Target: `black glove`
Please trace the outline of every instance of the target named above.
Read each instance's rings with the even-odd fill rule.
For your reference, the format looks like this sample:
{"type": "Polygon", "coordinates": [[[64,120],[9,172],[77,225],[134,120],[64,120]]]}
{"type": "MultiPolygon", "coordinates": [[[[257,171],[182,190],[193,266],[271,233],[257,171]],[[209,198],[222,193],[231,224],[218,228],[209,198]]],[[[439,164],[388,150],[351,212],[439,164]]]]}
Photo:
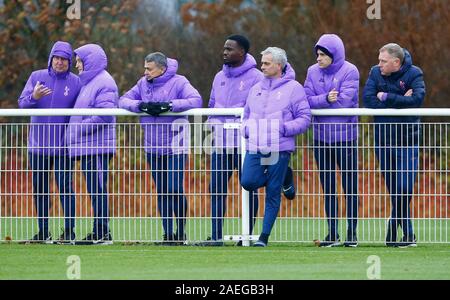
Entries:
{"type": "Polygon", "coordinates": [[[173,105],[169,102],[148,102],[150,103],[141,102],[138,107],[140,111],[144,112],[153,116],[159,116],[159,114],[166,112],[171,110],[172,106],[173,105]]]}

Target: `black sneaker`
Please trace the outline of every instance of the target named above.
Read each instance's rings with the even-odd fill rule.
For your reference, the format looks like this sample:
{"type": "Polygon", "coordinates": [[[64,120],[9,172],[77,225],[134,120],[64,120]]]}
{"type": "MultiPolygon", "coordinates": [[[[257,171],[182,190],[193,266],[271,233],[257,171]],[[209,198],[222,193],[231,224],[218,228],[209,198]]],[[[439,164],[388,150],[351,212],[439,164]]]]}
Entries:
{"type": "Polygon", "coordinates": [[[395,234],[391,234],[391,232],[388,228],[388,231],[385,242],[386,247],[398,247],[398,243],[396,239],[396,235],[395,234]]]}
{"type": "Polygon", "coordinates": [[[28,241],[28,243],[39,244],[53,244],[52,237],[50,233],[44,233],[40,232],[36,234],[35,234],[32,239],[28,241]]]}
{"type": "Polygon", "coordinates": [[[417,247],[417,242],[416,237],[414,234],[412,237],[404,236],[400,242],[398,242],[398,247],[401,248],[413,247],[417,247]]]}
{"type": "Polygon", "coordinates": [[[295,198],[296,194],[293,178],[293,172],[291,167],[288,167],[283,184],[282,190],[284,195],[288,200],[292,200],[295,198]]]}
{"type": "Polygon", "coordinates": [[[187,237],[186,234],[180,234],[182,235],[176,234],[173,237],[173,243],[175,246],[179,246],[186,245],[187,241],[187,237]]]}
{"type": "Polygon", "coordinates": [[[267,243],[266,243],[263,241],[259,240],[255,242],[252,246],[253,247],[267,247],[267,243]]]}
{"type": "Polygon", "coordinates": [[[90,233],[81,241],[75,243],[75,244],[80,245],[109,245],[113,244],[112,238],[110,232],[106,233],[101,236],[98,236],[98,235],[94,233],[90,233]]]}
{"type": "Polygon", "coordinates": [[[59,244],[75,244],[75,233],[72,231],[63,231],[63,232],[60,236],[57,242],[59,244]]]}
{"type": "Polygon", "coordinates": [[[173,246],[177,243],[174,242],[174,235],[172,234],[169,235],[165,234],[164,233],[162,241],[156,242],[155,241],[155,245],[164,246],[173,246]]]}
{"type": "Polygon", "coordinates": [[[224,246],[224,242],[219,240],[212,240],[212,238],[211,237],[207,237],[206,241],[201,242],[194,244],[195,246],[208,247],[217,247],[224,246]]]}
{"type": "Polygon", "coordinates": [[[385,243],[386,247],[394,247],[392,248],[398,247],[398,243],[395,241],[386,241],[385,243]]]}
{"type": "Polygon", "coordinates": [[[357,237],[356,234],[347,234],[347,238],[345,242],[344,243],[344,247],[357,247],[358,245],[357,237]]]}
{"type": "Polygon", "coordinates": [[[101,236],[97,236],[97,239],[94,239],[94,244],[112,245],[113,243],[112,237],[110,232],[108,230],[108,232],[104,234],[101,236]]]}
{"type": "Polygon", "coordinates": [[[323,241],[319,241],[319,242],[317,245],[320,247],[335,247],[340,246],[340,240],[339,236],[330,237],[332,236],[328,234],[323,241]]]}

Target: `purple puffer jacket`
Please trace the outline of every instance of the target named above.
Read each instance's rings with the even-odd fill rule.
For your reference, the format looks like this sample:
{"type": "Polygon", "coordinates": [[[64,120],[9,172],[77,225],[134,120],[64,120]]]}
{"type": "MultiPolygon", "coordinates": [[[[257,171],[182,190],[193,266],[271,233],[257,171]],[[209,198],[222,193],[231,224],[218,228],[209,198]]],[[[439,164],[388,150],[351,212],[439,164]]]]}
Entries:
{"type": "MultiPolygon", "coordinates": [[[[119,107],[138,113],[140,112],[138,107],[141,102],[172,102],[172,112],[180,112],[195,108],[202,108],[202,99],[199,93],[189,82],[186,77],[176,74],[178,69],[178,63],[175,59],[167,58],[168,65],[165,73],[149,82],[145,76],[140,79],[135,86],[121,97],[119,101],[119,107]]],[[[189,129],[189,123],[187,117],[165,116],[159,116],[155,117],[147,115],[141,118],[141,122],[144,132],[144,139],[145,151],[152,154],[165,155],[187,153],[189,150],[189,142],[190,138],[189,129]]]]}
{"type": "MultiPolygon", "coordinates": [[[[342,41],[336,34],[323,34],[317,43],[315,49],[317,54],[317,45],[326,48],[333,56],[333,61],[331,65],[326,68],[322,69],[316,64],[309,67],[305,84],[305,90],[311,109],[320,109],[324,108],[328,109],[339,108],[358,108],[359,77],[359,72],[355,65],[345,61],[345,49],[342,41]],[[333,88],[339,92],[337,101],[331,104],[327,100],[328,94],[333,88]]],[[[314,124],[314,139],[328,143],[332,143],[344,141],[351,141],[357,139],[358,133],[358,116],[314,116],[313,120],[314,124]]]]}
{"type": "MultiPolygon", "coordinates": [[[[83,85],[74,107],[77,108],[117,108],[118,96],[118,88],[114,80],[106,70],[107,66],[107,58],[105,52],[99,45],[93,44],[87,44],[75,50],[75,54],[80,58],[83,63],[83,72],[79,74],[83,85]]],[[[115,126],[116,120],[116,116],[77,116],[73,115],[70,119],[67,141],[70,155],[76,157],[88,155],[94,155],[111,153],[115,153],[116,141],[116,130],[115,126]]]]}
{"type": "MultiPolygon", "coordinates": [[[[70,72],[72,61],[72,48],[70,44],[66,42],[58,41],[53,46],[48,59],[48,68],[33,72],[29,78],[18,100],[18,104],[20,108],[72,108],[78,95],[81,85],[79,77],[70,72]],[[51,68],[53,55],[65,58],[69,60],[69,68],[67,72],[63,73],[57,73],[51,68]],[[36,100],[32,98],[34,88],[38,81],[52,90],[51,94],[36,100]]],[[[67,116],[32,116],[29,128],[28,150],[30,153],[42,155],[63,155],[67,154],[65,147],[65,130],[70,118],[67,116]]]]}
{"type": "Polygon", "coordinates": [[[295,80],[295,72],[288,63],[285,71],[281,78],[273,79],[265,78],[250,90],[244,112],[243,121],[241,132],[247,140],[246,150],[253,152],[277,152],[286,151],[293,152],[295,149],[295,136],[306,132],[310,124],[311,118],[310,108],[302,85],[295,80]]]}
{"type": "MultiPolygon", "coordinates": [[[[252,55],[247,54],[244,62],[241,66],[235,67],[231,67],[227,65],[223,65],[222,71],[216,74],[213,83],[208,108],[229,108],[244,107],[246,102],[249,91],[256,83],[261,81],[264,77],[261,71],[257,70],[257,63],[252,55]]],[[[214,145],[219,148],[231,148],[240,147],[240,135],[236,129],[224,129],[222,124],[227,123],[240,123],[240,118],[231,116],[215,116],[208,118],[208,123],[212,124],[214,132],[214,145]]]]}

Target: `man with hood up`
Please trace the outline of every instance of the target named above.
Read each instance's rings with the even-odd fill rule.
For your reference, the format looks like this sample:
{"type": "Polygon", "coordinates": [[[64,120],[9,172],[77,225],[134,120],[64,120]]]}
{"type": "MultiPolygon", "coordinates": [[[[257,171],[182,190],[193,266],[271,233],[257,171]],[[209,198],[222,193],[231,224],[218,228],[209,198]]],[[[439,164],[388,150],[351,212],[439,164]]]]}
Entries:
{"type": "MultiPolygon", "coordinates": [[[[79,116],[73,115],[70,119],[69,129],[67,140],[70,156],[81,161],[80,165],[86,180],[87,189],[90,195],[94,214],[93,230],[79,244],[113,244],[109,226],[109,214],[107,189],[108,173],[108,165],[116,150],[116,116],[79,116]]],[[[118,88],[113,78],[106,70],[108,64],[107,57],[103,49],[98,44],[87,44],[74,51],[76,55],[76,65],[83,86],[76,101],[74,108],[117,108],[118,96],[118,88]]]]}
{"type": "MultiPolygon", "coordinates": [[[[375,144],[375,151],[387,188],[391,195],[391,216],[387,223],[386,246],[391,247],[416,247],[417,243],[411,220],[410,205],[414,188],[414,184],[418,169],[420,126],[420,116],[374,116],[375,126],[374,134],[375,144]],[[403,236],[401,240],[397,241],[397,230],[399,225],[403,231],[403,236]]],[[[418,108],[422,106],[425,98],[425,86],[422,70],[412,64],[412,57],[407,50],[394,43],[388,43],[379,50],[379,64],[371,69],[370,73],[363,92],[363,99],[365,107],[378,109],[389,108],[418,108]]]]}
{"type": "Polygon", "coordinates": [[[185,227],[187,208],[187,201],[183,190],[184,170],[189,150],[189,123],[187,117],[173,116],[160,116],[160,114],[168,111],[179,112],[202,107],[202,100],[200,94],[190,83],[186,77],[177,74],[178,68],[178,62],[159,52],[147,54],[144,64],[144,75],[133,88],[124,94],[119,101],[119,107],[134,112],[144,112],[150,115],[141,117],[141,122],[144,132],[144,148],[158,195],[158,209],[161,217],[164,233],[162,245],[180,245],[186,241],[185,227]],[[173,213],[176,218],[177,229],[175,233],[173,227],[173,213]]]}
{"type": "MultiPolygon", "coordinates": [[[[70,241],[75,240],[74,228],[75,224],[75,199],[72,186],[72,169],[73,163],[68,155],[65,140],[66,128],[70,118],[66,116],[33,116],[31,120],[28,143],[28,157],[32,175],[34,202],[37,212],[39,232],[31,238],[32,242],[42,242],[51,243],[52,237],[48,227],[50,171],[53,165],[55,175],[55,179],[59,190],[61,203],[64,210],[65,219],[64,230],[59,240],[70,241]]],[[[58,41],[53,46],[49,56],[47,68],[33,72],[29,78],[19,98],[18,103],[20,108],[72,108],[78,95],[81,86],[79,77],[70,72],[72,64],[72,58],[73,52],[70,43],[58,41]]]]}
{"type": "Polygon", "coordinates": [[[281,191],[287,172],[291,153],[295,150],[295,136],[307,132],[311,119],[310,108],[302,85],[295,80],[295,72],[287,61],[287,56],[285,50],[275,47],[270,47],[262,52],[261,68],[265,78],[251,88],[245,105],[241,133],[247,141],[246,146],[246,153],[242,171],[241,184],[246,190],[255,192],[259,188],[265,186],[266,190],[265,207],[262,232],[257,242],[252,245],[259,248],[267,246],[269,237],[280,208],[281,196],[281,191]]]}
{"type": "MultiPolygon", "coordinates": [[[[339,246],[340,242],[338,231],[338,203],[336,193],[336,163],[341,171],[342,184],[346,195],[347,225],[347,233],[344,247],[357,247],[358,188],[358,159],[357,154],[358,116],[314,116],[314,154],[319,171],[319,177],[325,196],[325,209],[328,227],[328,233],[324,240],[318,246],[325,247],[339,246]]],[[[314,48],[317,56],[317,63],[309,67],[305,84],[305,90],[311,109],[358,108],[359,72],[356,66],[346,61],[344,44],[336,34],[323,34],[314,48]]]]}

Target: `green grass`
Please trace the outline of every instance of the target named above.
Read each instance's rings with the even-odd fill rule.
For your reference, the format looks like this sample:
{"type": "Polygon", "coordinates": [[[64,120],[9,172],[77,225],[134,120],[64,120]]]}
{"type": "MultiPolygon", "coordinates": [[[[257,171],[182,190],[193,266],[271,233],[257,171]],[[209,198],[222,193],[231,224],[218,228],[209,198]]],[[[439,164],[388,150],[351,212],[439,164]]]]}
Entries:
{"type": "Polygon", "coordinates": [[[363,246],[356,248],[317,248],[310,244],[282,245],[272,243],[268,248],[247,248],[230,246],[213,248],[188,246],[166,247],[147,245],[125,245],[116,243],[110,246],[72,246],[50,245],[23,245],[12,243],[10,244],[0,244],[0,279],[67,279],[66,274],[68,266],[66,259],[73,254],[79,256],[81,263],[81,279],[179,279],[212,280],[237,279],[244,280],[259,279],[367,279],[367,269],[372,265],[366,261],[371,254],[379,256],[381,264],[381,279],[450,279],[450,251],[448,245],[419,244],[418,248],[397,249],[387,248],[381,245],[363,246]]]}

